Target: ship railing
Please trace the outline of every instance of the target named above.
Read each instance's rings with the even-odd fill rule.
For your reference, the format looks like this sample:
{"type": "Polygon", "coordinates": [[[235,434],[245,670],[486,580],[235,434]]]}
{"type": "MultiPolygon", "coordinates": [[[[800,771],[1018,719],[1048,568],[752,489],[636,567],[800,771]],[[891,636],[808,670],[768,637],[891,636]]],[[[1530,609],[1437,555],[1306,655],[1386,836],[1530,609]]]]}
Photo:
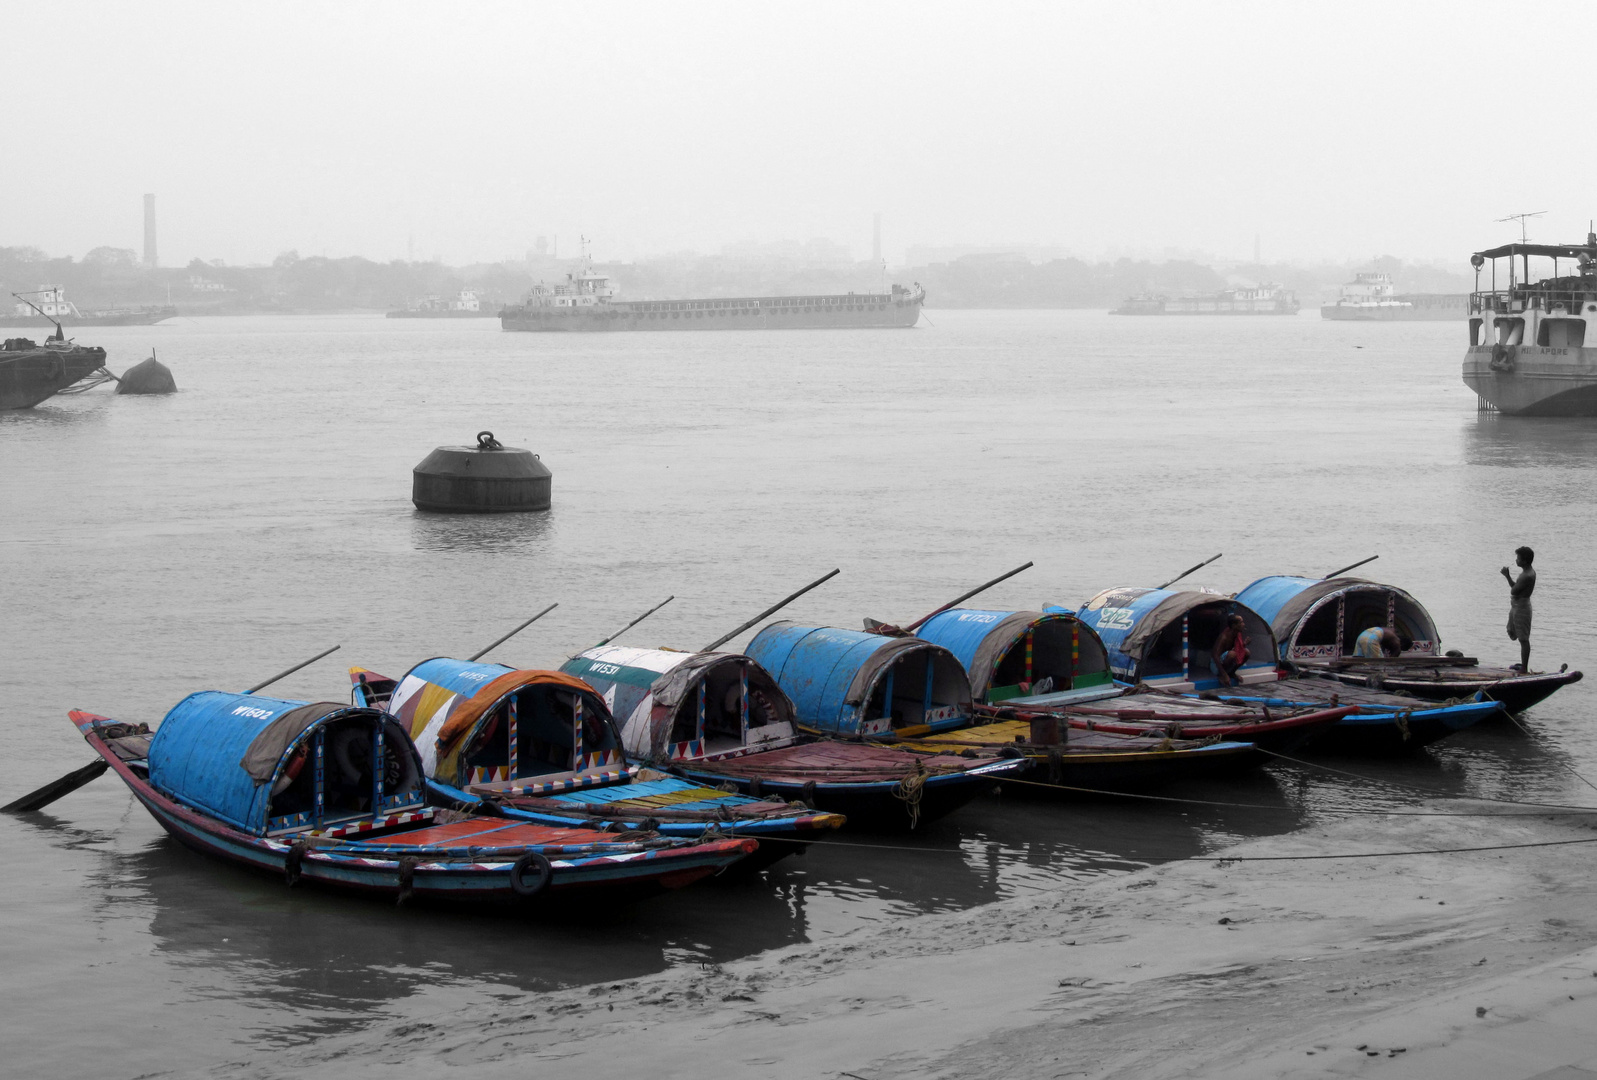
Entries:
{"type": "Polygon", "coordinates": [[[1509,290],[1481,291],[1470,294],[1470,314],[1478,315],[1489,309],[1502,314],[1519,313],[1529,310],[1548,312],[1560,307],[1570,313],[1582,312],[1587,303],[1597,302],[1597,294],[1589,291],[1563,288],[1547,288],[1532,285],[1515,287],[1509,290]]]}

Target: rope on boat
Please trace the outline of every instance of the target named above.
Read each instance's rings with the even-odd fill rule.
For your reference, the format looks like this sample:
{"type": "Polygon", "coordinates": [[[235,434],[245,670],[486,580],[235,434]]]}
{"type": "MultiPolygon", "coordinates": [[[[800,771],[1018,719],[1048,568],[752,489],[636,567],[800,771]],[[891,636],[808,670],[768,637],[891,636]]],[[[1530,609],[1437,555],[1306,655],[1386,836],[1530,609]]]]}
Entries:
{"type": "Polygon", "coordinates": [[[905,775],[893,789],[892,794],[906,804],[912,831],[919,824],[921,803],[927,777],[927,773],[919,757],[915,761],[915,771],[905,775]]]}
{"type": "Polygon", "coordinates": [[[58,396],[84,393],[108,382],[119,382],[120,380],[106,368],[102,366],[72,385],[56,392],[58,396]]]}

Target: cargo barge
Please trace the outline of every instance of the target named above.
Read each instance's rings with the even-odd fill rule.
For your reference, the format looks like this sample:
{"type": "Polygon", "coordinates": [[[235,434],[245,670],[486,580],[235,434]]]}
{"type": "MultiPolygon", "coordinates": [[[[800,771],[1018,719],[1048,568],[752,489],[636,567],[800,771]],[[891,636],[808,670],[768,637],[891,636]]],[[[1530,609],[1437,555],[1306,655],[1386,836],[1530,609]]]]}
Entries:
{"type": "Polygon", "coordinates": [[[1300,306],[1295,293],[1279,285],[1265,284],[1254,287],[1230,289],[1215,294],[1187,297],[1141,296],[1129,298],[1110,314],[1123,315],[1297,315],[1300,306]]]}
{"type": "Polygon", "coordinates": [[[629,301],[616,299],[617,291],[610,278],[589,268],[578,274],[568,274],[564,284],[534,286],[524,303],[504,308],[500,314],[502,330],[566,332],[599,331],[764,330],[856,328],[911,328],[918,322],[926,293],[918,284],[912,289],[895,284],[888,293],[849,293],[845,294],[629,301]]]}

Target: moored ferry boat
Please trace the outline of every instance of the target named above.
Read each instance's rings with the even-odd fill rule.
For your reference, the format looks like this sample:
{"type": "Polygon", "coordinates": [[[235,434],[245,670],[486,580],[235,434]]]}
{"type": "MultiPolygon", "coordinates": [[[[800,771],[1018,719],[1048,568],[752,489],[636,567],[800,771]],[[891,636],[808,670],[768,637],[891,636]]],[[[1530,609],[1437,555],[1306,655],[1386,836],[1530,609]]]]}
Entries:
{"type": "Polygon", "coordinates": [[[1391,276],[1382,272],[1362,272],[1355,275],[1354,281],[1342,286],[1338,300],[1321,306],[1322,318],[1339,321],[1434,321],[1460,319],[1466,316],[1468,296],[1464,294],[1397,294],[1391,276]]]}
{"type": "Polygon", "coordinates": [[[1597,334],[1588,334],[1588,327],[1597,320],[1597,234],[1589,234],[1584,245],[1513,243],[1475,253],[1471,259],[1478,279],[1488,259],[1491,263],[1490,288],[1471,293],[1468,324],[1469,342],[1463,366],[1463,381],[1477,393],[1482,410],[1529,416],[1597,416],[1597,334]],[[1553,276],[1531,282],[1530,257],[1552,259],[1553,276]],[[1507,259],[1506,281],[1500,281],[1498,262],[1507,259]],[[1560,261],[1573,273],[1560,273],[1560,261]]]}
{"type": "Polygon", "coordinates": [[[895,284],[888,293],[628,301],[616,299],[617,291],[610,278],[589,268],[578,274],[568,274],[564,284],[535,284],[524,303],[500,311],[501,329],[518,331],[739,330],[838,328],[911,328],[918,322],[925,294],[918,284],[912,289],[895,284]]]}
{"type": "Polygon", "coordinates": [[[11,315],[0,315],[0,327],[49,327],[58,322],[76,327],[89,326],[128,326],[151,325],[178,315],[177,309],[170,305],[162,307],[116,308],[82,311],[68,298],[61,284],[45,284],[31,294],[13,294],[19,300],[11,315]],[[27,296],[37,297],[37,302],[27,300],[27,296]]]}
{"type": "Polygon", "coordinates": [[[1300,306],[1295,293],[1279,285],[1263,284],[1253,287],[1229,289],[1215,294],[1187,297],[1143,296],[1129,298],[1110,314],[1136,315],[1297,315],[1300,306]]]}

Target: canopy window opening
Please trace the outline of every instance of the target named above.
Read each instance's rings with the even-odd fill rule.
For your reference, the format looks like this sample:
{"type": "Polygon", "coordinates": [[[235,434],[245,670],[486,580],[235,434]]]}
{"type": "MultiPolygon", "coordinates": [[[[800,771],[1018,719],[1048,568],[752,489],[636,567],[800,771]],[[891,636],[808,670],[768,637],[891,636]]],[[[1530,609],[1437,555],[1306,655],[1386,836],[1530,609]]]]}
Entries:
{"type": "Polygon", "coordinates": [[[487,783],[576,771],[619,760],[618,746],[607,711],[598,697],[554,686],[536,685],[519,688],[487,712],[471,737],[464,758],[468,783],[487,783]]]}
{"type": "Polygon", "coordinates": [[[745,663],[727,662],[708,668],[683,697],[673,715],[670,741],[674,744],[700,742],[700,753],[711,754],[738,749],[750,743],[775,738],[791,738],[794,734],[793,724],[777,703],[780,691],[764,671],[752,671],[745,663]]]}
{"type": "Polygon", "coordinates": [[[1586,328],[1585,320],[1579,318],[1559,317],[1549,317],[1541,320],[1538,326],[1537,341],[1539,346],[1558,348],[1583,348],[1586,328]]]}
{"type": "Polygon", "coordinates": [[[271,831],[344,822],[373,817],[395,807],[413,804],[419,800],[421,769],[408,738],[393,720],[366,713],[337,718],[306,731],[285,755],[275,775],[267,815],[271,831]]]}
{"type": "Polygon", "coordinates": [[[1273,647],[1270,628],[1254,611],[1243,609],[1233,611],[1229,604],[1219,603],[1192,609],[1163,629],[1146,647],[1136,675],[1142,680],[1176,676],[1189,681],[1206,680],[1212,676],[1210,665],[1212,650],[1232,613],[1242,615],[1249,654],[1248,666],[1275,660],[1270,654],[1273,647]]]}
{"type": "Polygon", "coordinates": [[[1105,650],[1097,636],[1074,619],[1049,619],[1035,624],[1007,650],[995,667],[986,701],[993,703],[1020,696],[1045,694],[1110,683],[1112,679],[1105,650]]]}
{"type": "Polygon", "coordinates": [[[1409,653],[1432,654],[1436,647],[1435,630],[1428,615],[1413,599],[1382,590],[1356,590],[1326,599],[1300,623],[1288,655],[1294,658],[1325,656],[1328,646],[1335,647],[1330,655],[1337,657],[1354,656],[1356,640],[1362,632],[1373,627],[1389,627],[1402,638],[1409,638],[1414,643],[1409,653]]]}
{"type": "Polygon", "coordinates": [[[968,693],[968,679],[958,661],[945,651],[924,647],[901,653],[878,674],[867,697],[861,720],[867,723],[872,720],[888,719],[893,729],[930,725],[963,718],[965,698],[968,693]]]}

